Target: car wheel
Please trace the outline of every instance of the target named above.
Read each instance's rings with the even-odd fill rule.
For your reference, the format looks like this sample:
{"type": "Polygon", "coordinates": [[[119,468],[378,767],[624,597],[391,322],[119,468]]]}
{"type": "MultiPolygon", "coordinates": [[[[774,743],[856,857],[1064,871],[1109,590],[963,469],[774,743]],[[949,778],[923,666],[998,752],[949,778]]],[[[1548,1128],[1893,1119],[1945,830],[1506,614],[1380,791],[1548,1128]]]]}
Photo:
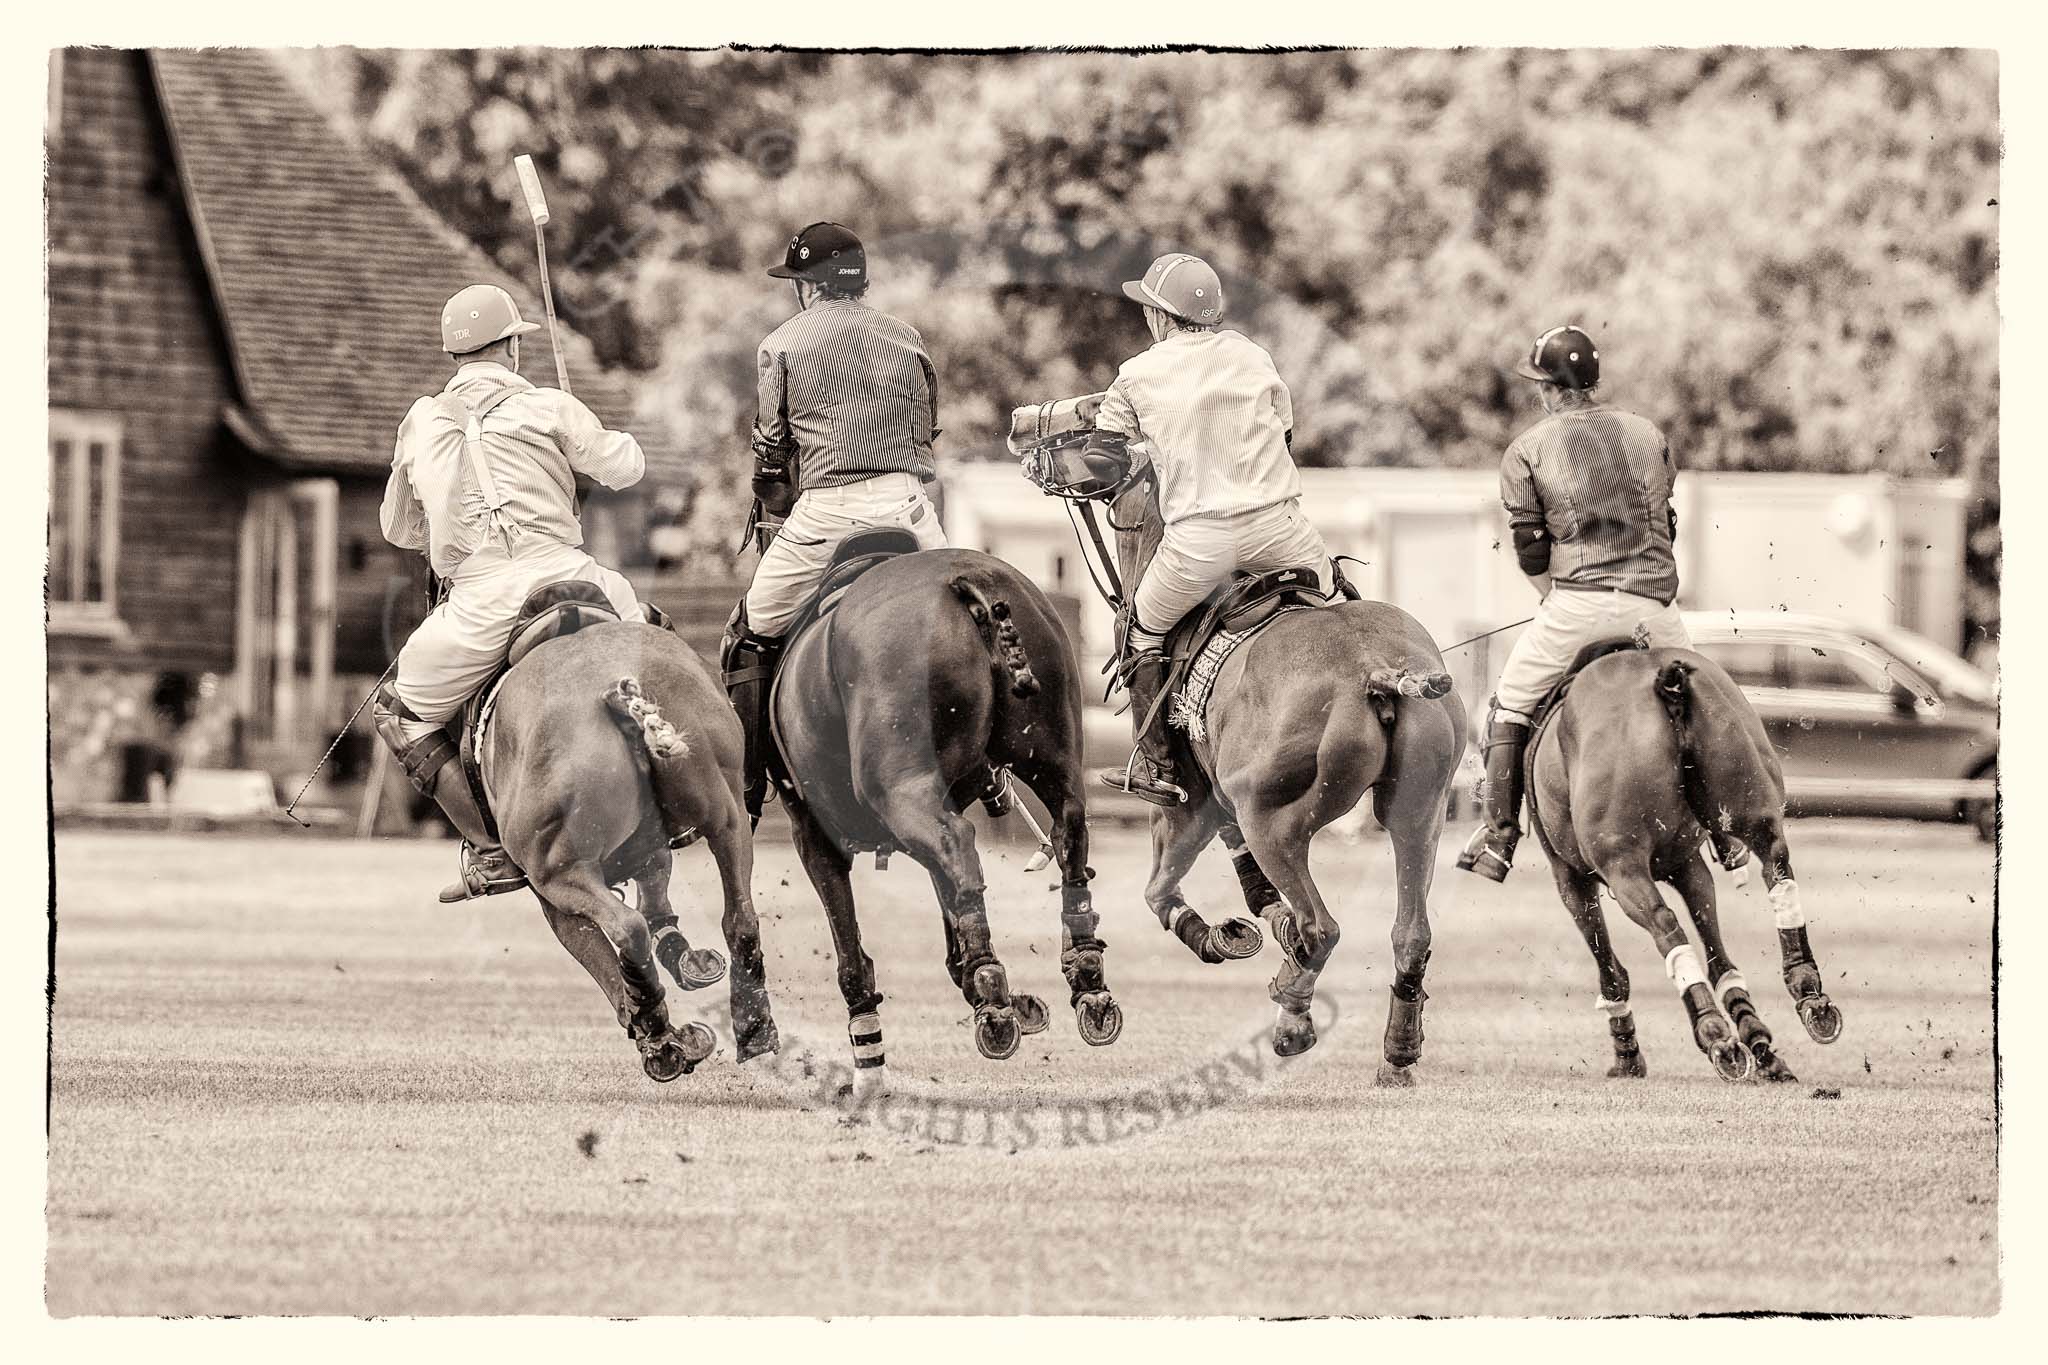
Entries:
{"type": "MultiPolygon", "coordinates": [[[[1962,810],[1963,817],[1974,826],[1981,840],[1995,843],[2000,810],[1999,797],[1995,793],[1992,797],[1976,799],[1964,802],[1962,810]]],[[[1972,774],[1973,778],[1988,778],[1996,781],[1997,767],[1995,761],[1972,774]]]]}

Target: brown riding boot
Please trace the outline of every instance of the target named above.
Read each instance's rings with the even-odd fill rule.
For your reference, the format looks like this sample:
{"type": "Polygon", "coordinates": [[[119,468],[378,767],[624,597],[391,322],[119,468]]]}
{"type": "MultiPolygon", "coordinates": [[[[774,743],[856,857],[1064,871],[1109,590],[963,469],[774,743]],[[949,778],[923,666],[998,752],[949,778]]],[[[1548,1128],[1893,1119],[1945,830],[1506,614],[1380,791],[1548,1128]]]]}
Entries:
{"type": "Polygon", "coordinates": [[[724,638],[721,661],[724,685],[743,727],[744,743],[743,773],[745,809],[756,826],[768,793],[768,748],[772,741],[768,713],[773,679],[784,644],[780,638],[758,636],[743,629],[724,638]]]}
{"type": "Polygon", "coordinates": [[[445,904],[522,889],[529,884],[527,877],[512,861],[502,846],[488,836],[481,813],[465,775],[453,763],[442,768],[431,794],[463,837],[459,853],[460,879],[439,891],[438,900],[445,904]]]}
{"type": "Polygon", "coordinates": [[[1523,755],[1531,733],[1526,725],[1509,725],[1491,720],[1485,744],[1486,768],[1485,776],[1488,822],[1477,829],[1455,863],[1459,869],[1474,872],[1496,882],[1505,881],[1521,834],[1519,818],[1524,793],[1523,755]]]}
{"type": "Polygon", "coordinates": [[[1134,752],[1127,767],[1101,769],[1097,775],[1104,784],[1157,805],[1172,807],[1186,803],[1189,794],[1177,782],[1177,772],[1166,724],[1165,707],[1155,705],[1165,684],[1166,659],[1157,649],[1142,652],[1130,666],[1127,681],[1134,727],[1138,727],[1134,752]]]}
{"type": "Polygon", "coordinates": [[[520,889],[528,880],[491,837],[465,775],[457,765],[456,745],[444,727],[414,739],[406,736],[406,724],[420,719],[397,698],[395,685],[387,682],[376,692],[372,719],[378,735],[397,758],[417,792],[434,799],[464,839],[459,853],[462,879],[439,892],[439,900],[444,903],[520,889]]]}

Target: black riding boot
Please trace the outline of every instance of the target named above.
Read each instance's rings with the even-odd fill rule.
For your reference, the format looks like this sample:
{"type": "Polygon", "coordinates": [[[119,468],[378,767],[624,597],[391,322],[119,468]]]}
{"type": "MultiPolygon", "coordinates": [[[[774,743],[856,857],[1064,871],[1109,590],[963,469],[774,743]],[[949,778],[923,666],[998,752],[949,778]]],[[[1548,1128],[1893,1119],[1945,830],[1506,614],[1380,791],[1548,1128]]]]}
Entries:
{"type": "Polygon", "coordinates": [[[1138,726],[1135,751],[1128,767],[1102,769],[1098,775],[1103,784],[1161,806],[1175,807],[1187,801],[1187,793],[1179,784],[1163,706],[1154,706],[1165,684],[1166,660],[1159,650],[1147,650],[1131,666],[1127,680],[1134,726],[1138,726]]]}
{"type": "Polygon", "coordinates": [[[1478,828],[1457,860],[1456,866],[1500,883],[1507,876],[1521,834],[1519,818],[1524,792],[1523,756],[1530,736],[1529,726],[1504,724],[1490,721],[1486,741],[1486,788],[1488,823],[1478,828]]]}
{"type": "Polygon", "coordinates": [[[743,773],[746,811],[752,821],[758,823],[768,789],[767,768],[770,739],[768,712],[772,680],[782,652],[783,640],[745,632],[725,637],[721,654],[723,681],[743,727],[744,743],[743,773]]]}

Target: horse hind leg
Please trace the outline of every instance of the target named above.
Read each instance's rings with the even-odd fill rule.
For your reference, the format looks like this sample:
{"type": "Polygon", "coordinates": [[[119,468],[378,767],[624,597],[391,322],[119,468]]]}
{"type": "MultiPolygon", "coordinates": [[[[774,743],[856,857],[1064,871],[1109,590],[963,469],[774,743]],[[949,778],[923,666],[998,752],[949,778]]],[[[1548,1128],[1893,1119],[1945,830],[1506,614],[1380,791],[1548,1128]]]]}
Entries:
{"type": "Polygon", "coordinates": [[[1242,822],[1248,845],[1281,894],[1282,904],[1268,915],[1283,959],[1268,989],[1277,1009],[1271,1044],[1277,1056],[1294,1056],[1311,1049],[1317,1040],[1312,1013],[1315,985],[1341,937],[1340,929],[1326,907],[1306,865],[1310,831],[1281,811],[1254,814],[1242,822]]]}
{"type": "Polygon", "coordinates": [[[1809,1036],[1817,1043],[1831,1044],[1840,1038],[1844,1026],[1842,1014],[1825,993],[1821,973],[1813,954],[1781,818],[1774,816],[1756,820],[1741,835],[1760,858],[1780,944],[1783,980],[1809,1036]]]}
{"type": "Polygon", "coordinates": [[[994,953],[988,919],[985,884],[971,822],[948,806],[945,792],[935,777],[928,781],[893,785],[873,804],[893,834],[930,875],[950,932],[949,959],[965,1000],[974,1011],[975,1042],[980,1053],[991,1060],[1006,1060],[1015,1055],[1025,1034],[1045,1028],[1048,1016],[1042,999],[1011,991],[1006,969],[994,953]]]}
{"type": "Polygon", "coordinates": [[[671,1027],[663,992],[652,954],[652,937],[644,920],[613,895],[594,871],[581,869],[535,879],[535,887],[555,935],[589,972],[611,1002],[620,1023],[641,1053],[643,1068],[650,1078],[665,1083],[688,1073],[714,1050],[716,1038],[709,1028],[693,1021],[679,1029],[671,1027]]]}
{"type": "Polygon", "coordinates": [[[682,990],[693,991],[715,984],[726,976],[728,965],[726,958],[714,949],[693,947],[684,935],[669,895],[673,869],[673,855],[662,849],[634,878],[639,890],[641,911],[653,936],[655,958],[682,990]]]}
{"type": "Polygon", "coordinates": [[[1652,935],[1691,1022],[1695,1043],[1725,1081],[1743,1081],[1754,1076],[1755,1059],[1715,1003],[1697,954],[1671,908],[1664,902],[1643,860],[1618,843],[1594,840],[1594,859],[1601,875],[1628,917],[1652,935]]]}
{"type": "Polygon", "coordinates": [[[1669,880],[1683,899],[1706,953],[1705,967],[1714,994],[1755,1061],[1760,1079],[1776,1082],[1794,1082],[1797,1077],[1774,1049],[1774,1039],[1749,996],[1745,979],[1728,954],[1720,929],[1715,889],[1711,873],[1701,853],[1695,849],[1674,871],[1669,880]]]}
{"type": "Polygon", "coordinates": [[[729,802],[724,821],[707,832],[706,838],[720,873],[723,903],[720,929],[732,958],[730,997],[737,1059],[741,1064],[779,1049],[779,1039],[767,992],[759,919],[751,898],[752,844],[743,822],[741,803],[735,798],[729,802]]]}
{"type": "Polygon", "coordinates": [[[1635,1079],[1647,1076],[1647,1065],[1642,1055],[1630,1003],[1630,977],[1614,951],[1599,898],[1599,880],[1555,860],[1553,872],[1561,898],[1593,956],[1601,992],[1595,1008],[1607,1018],[1615,1059],[1606,1074],[1609,1079],[1635,1079]]]}
{"type": "Polygon", "coordinates": [[[1062,873],[1061,898],[1061,967],[1070,989],[1070,1002],[1082,1040],[1092,1046],[1105,1046],[1117,1041],[1123,1026],[1123,1012],[1106,983],[1105,967],[1106,947],[1099,935],[1099,916],[1092,903],[1091,881],[1095,872],[1088,864],[1089,842],[1085,804],[1080,795],[1078,774],[1059,776],[1032,770],[1025,779],[1053,815],[1055,853],[1062,873]]]}

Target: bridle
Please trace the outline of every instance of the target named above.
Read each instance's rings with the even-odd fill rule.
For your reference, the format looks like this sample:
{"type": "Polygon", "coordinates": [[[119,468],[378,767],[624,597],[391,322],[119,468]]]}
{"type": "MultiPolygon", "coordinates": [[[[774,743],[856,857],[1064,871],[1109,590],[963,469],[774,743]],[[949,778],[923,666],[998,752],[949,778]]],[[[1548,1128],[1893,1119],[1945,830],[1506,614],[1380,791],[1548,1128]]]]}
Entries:
{"type": "MultiPolygon", "coordinates": [[[[1073,525],[1085,567],[1099,595],[1114,611],[1123,612],[1128,597],[1117,567],[1117,559],[1102,532],[1096,513],[1096,504],[1103,504],[1103,516],[1112,531],[1122,533],[1142,530],[1143,520],[1126,525],[1116,521],[1113,508],[1125,493],[1137,488],[1154,486],[1155,474],[1149,463],[1135,470],[1127,466],[1122,479],[1108,486],[1077,467],[1070,457],[1098,433],[1085,429],[1052,434],[1042,433],[1023,453],[1024,476],[1044,492],[1061,500],[1073,525]],[[1096,554],[1088,553],[1091,542],[1096,554]]],[[[1048,417],[1042,409],[1039,420],[1042,428],[1048,417]]]]}

